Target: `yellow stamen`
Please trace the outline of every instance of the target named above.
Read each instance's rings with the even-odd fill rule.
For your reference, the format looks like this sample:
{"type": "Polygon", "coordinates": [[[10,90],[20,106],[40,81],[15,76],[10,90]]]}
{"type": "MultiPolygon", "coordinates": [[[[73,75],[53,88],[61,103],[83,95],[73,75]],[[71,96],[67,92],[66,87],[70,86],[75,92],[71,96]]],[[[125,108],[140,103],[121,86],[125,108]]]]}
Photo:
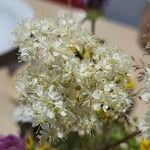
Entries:
{"type": "Polygon", "coordinates": [[[93,52],[91,50],[87,49],[86,48],[83,54],[83,58],[91,58],[93,54],[93,52]]]}
{"type": "Polygon", "coordinates": [[[136,85],[134,81],[133,83],[133,81],[130,77],[125,85],[124,84],[125,89],[130,90],[130,89],[134,89],[136,85]]]}

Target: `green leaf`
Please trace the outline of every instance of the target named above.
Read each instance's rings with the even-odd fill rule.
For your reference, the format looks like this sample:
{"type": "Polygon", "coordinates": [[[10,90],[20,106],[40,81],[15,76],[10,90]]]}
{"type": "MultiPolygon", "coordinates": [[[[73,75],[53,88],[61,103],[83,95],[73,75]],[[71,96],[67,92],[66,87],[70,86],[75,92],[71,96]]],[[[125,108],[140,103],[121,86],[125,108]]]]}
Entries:
{"type": "Polygon", "coordinates": [[[124,134],[120,132],[115,132],[117,133],[112,133],[112,139],[116,141],[122,139],[124,136],[124,134]]]}
{"type": "Polygon", "coordinates": [[[137,142],[136,138],[131,138],[133,139],[128,140],[128,144],[130,148],[131,146],[131,150],[133,149],[134,150],[139,150],[139,146],[140,147],[138,142],[137,142]]]}

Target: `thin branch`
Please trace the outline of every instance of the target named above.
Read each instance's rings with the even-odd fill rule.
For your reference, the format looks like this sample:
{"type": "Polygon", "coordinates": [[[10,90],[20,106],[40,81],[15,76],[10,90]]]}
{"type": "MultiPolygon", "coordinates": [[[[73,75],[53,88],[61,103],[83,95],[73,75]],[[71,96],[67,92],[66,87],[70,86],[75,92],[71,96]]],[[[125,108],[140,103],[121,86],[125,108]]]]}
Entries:
{"type": "Polygon", "coordinates": [[[101,150],[108,150],[113,147],[113,148],[119,145],[124,142],[126,142],[133,137],[141,133],[141,131],[137,130],[139,131],[135,131],[128,135],[124,138],[120,140],[108,145],[101,150]]]}

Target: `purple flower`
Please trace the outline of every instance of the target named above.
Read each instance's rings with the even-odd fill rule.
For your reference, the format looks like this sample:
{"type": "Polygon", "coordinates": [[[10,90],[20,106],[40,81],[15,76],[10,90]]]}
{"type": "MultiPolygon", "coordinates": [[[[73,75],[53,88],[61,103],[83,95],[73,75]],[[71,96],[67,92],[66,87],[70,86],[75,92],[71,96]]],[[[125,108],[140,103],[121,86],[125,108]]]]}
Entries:
{"type": "Polygon", "coordinates": [[[12,135],[7,135],[9,136],[0,136],[0,150],[25,150],[24,146],[24,142],[23,139],[20,138],[20,137],[12,135]]]}

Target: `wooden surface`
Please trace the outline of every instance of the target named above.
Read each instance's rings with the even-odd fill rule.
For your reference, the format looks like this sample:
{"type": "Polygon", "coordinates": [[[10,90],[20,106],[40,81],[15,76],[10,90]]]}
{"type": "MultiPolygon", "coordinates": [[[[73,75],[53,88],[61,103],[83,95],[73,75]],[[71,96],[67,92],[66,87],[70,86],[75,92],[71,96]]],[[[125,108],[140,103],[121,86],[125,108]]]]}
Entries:
{"type": "MultiPolygon", "coordinates": [[[[138,38],[137,30],[128,26],[121,24],[102,18],[97,21],[96,28],[96,34],[97,36],[102,38],[107,39],[109,45],[116,47],[116,46],[124,51],[125,53],[135,57],[138,61],[141,57],[143,53],[141,49],[139,48],[137,40],[138,38]]],[[[15,107],[13,101],[12,103],[11,97],[8,91],[9,91],[10,78],[8,74],[8,71],[4,68],[0,70],[0,121],[0,134],[18,133],[17,132],[17,127],[14,121],[13,120],[13,112],[15,107]]],[[[60,10],[65,12],[69,12],[71,10],[67,7],[63,5],[59,5],[53,2],[49,2],[42,0],[24,0],[31,5],[35,11],[35,16],[42,17],[56,16],[60,10]]],[[[138,99],[136,102],[136,108],[133,114],[134,116],[138,116],[140,118],[148,108],[148,106],[147,106],[140,101],[138,99]]],[[[74,13],[81,14],[81,16],[83,16],[85,11],[77,9],[73,9],[72,11],[73,15],[74,13]]],[[[85,27],[89,28],[91,25],[87,22],[85,27]]],[[[148,62],[149,61],[149,57],[143,59],[148,62]]]]}

